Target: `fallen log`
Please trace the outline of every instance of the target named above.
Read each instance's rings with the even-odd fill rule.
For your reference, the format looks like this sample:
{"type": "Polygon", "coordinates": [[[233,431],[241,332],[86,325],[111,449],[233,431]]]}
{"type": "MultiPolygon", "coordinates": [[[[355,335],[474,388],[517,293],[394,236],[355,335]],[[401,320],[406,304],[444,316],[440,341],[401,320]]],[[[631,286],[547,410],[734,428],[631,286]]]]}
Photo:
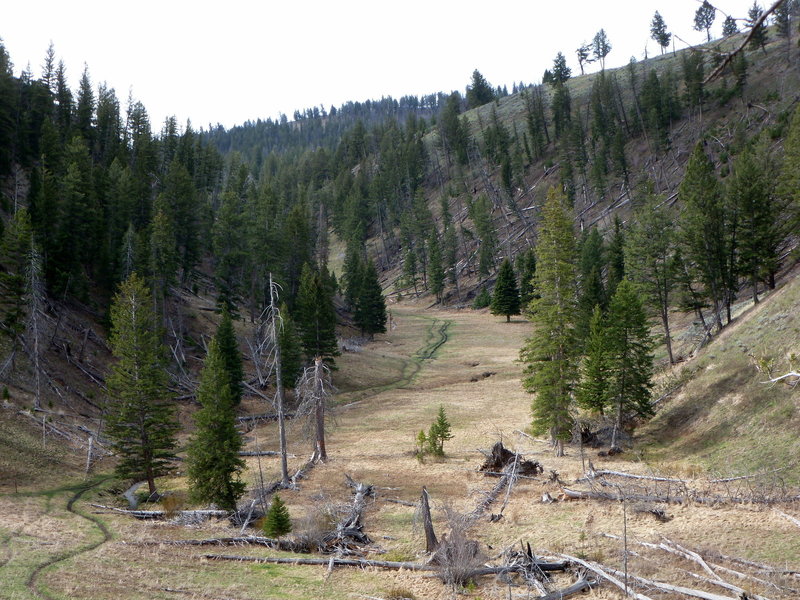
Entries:
{"type": "Polygon", "coordinates": [[[267,547],[273,549],[287,552],[304,553],[309,553],[314,549],[307,543],[295,541],[254,536],[244,536],[242,537],[232,537],[205,539],[179,540],[167,540],[151,541],[136,543],[136,545],[149,546],[163,545],[170,546],[246,546],[251,545],[267,547]]]}
{"type": "Polygon", "coordinates": [[[608,470],[598,470],[590,469],[585,475],[584,479],[580,479],[577,481],[585,481],[607,476],[612,476],[626,478],[659,482],[665,482],[686,484],[686,481],[682,479],[654,476],[641,475],[618,471],[608,470]]]}
{"type": "MultiPolygon", "coordinates": [[[[239,457],[258,457],[277,456],[281,456],[281,453],[278,451],[241,451],[237,453],[239,457]]],[[[296,458],[296,456],[292,454],[287,454],[287,458],[296,458]]]]}
{"type": "Polygon", "coordinates": [[[393,570],[432,571],[438,570],[436,566],[420,563],[389,561],[380,561],[364,559],[349,559],[332,557],[328,558],[300,558],[278,557],[261,557],[226,555],[206,554],[202,557],[209,560],[221,560],[245,562],[322,566],[328,567],[332,562],[334,566],[350,566],[363,568],[372,567],[393,570]]]}
{"type": "Polygon", "coordinates": [[[535,600],[560,600],[569,596],[586,591],[599,585],[599,581],[595,579],[587,579],[584,577],[575,583],[567,587],[536,598],[535,600]]]}
{"type": "Polygon", "coordinates": [[[169,514],[165,511],[151,510],[134,510],[124,509],[98,504],[91,503],[90,506],[100,509],[131,516],[135,518],[144,520],[155,519],[161,519],[169,517],[199,517],[212,518],[210,517],[223,518],[227,517],[231,514],[229,511],[208,509],[198,510],[177,511],[169,514]]]}
{"type": "Polygon", "coordinates": [[[564,554],[560,554],[559,556],[569,562],[580,565],[624,591],[628,595],[633,597],[637,600],[653,600],[649,597],[631,590],[629,586],[610,574],[615,572],[613,570],[605,566],[582,560],[582,559],[564,554]]]}
{"type": "MultiPolygon", "coordinates": [[[[703,600],[741,600],[742,596],[734,597],[721,595],[701,590],[674,585],[629,574],[628,578],[649,587],[668,592],[677,593],[692,597],[699,598],[703,600]]],[[[610,567],[604,567],[611,573],[622,576],[622,573],[610,567]]],[[[751,596],[755,599],[759,596],[751,596]]]]}
{"type": "Polygon", "coordinates": [[[698,496],[692,495],[680,496],[644,494],[638,494],[634,493],[621,495],[617,493],[594,490],[578,490],[562,487],[562,492],[567,498],[576,499],[593,499],[619,501],[626,500],[674,504],[685,504],[689,502],[693,502],[698,504],[717,505],[729,503],[734,504],[752,504],[771,505],[792,502],[800,499],[798,495],[779,498],[765,498],[761,499],[714,496],[698,496]]]}
{"type": "MultiPolygon", "coordinates": [[[[323,566],[327,568],[331,563],[335,566],[348,566],[364,568],[369,567],[393,570],[428,571],[438,571],[439,567],[435,565],[424,563],[400,562],[394,561],[382,561],[366,559],[351,559],[331,557],[327,558],[268,557],[260,557],[233,555],[204,554],[203,558],[209,560],[219,560],[296,565],[323,566]]],[[[485,575],[493,575],[519,571],[517,567],[499,566],[490,566],[473,570],[468,576],[473,577],[485,575]]],[[[548,568],[548,563],[541,563],[542,570],[564,570],[564,563],[552,563],[556,568],[548,568]]]]}

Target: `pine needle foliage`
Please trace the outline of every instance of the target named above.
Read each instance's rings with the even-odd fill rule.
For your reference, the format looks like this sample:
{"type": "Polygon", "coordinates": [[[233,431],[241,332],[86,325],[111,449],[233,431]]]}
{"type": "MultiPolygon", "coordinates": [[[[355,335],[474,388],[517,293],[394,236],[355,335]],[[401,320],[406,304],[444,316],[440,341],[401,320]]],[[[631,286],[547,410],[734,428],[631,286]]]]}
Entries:
{"type": "Polygon", "coordinates": [[[110,342],[115,361],[108,379],[109,395],[106,433],[118,458],[115,472],[122,479],[147,479],[150,493],[156,494],[155,478],[171,472],[178,427],[173,406],[168,400],[167,377],[164,367],[164,357],[151,295],[143,279],[134,272],[120,287],[111,307],[112,328],[110,342]]]}
{"type": "Polygon", "coordinates": [[[506,316],[507,322],[510,322],[510,316],[520,314],[521,302],[515,274],[512,266],[510,260],[506,258],[499,269],[490,306],[490,312],[495,315],[499,315],[506,316]]]}
{"type": "Polygon", "coordinates": [[[291,517],[288,508],[277,493],[273,498],[271,505],[264,518],[263,529],[265,535],[272,538],[277,538],[287,534],[292,531],[291,517]]]}
{"type": "Polygon", "coordinates": [[[234,400],[224,359],[218,339],[213,339],[210,344],[197,392],[197,398],[203,407],[193,415],[197,428],[188,450],[188,477],[190,485],[190,496],[194,502],[213,503],[225,510],[235,510],[237,501],[245,491],[245,484],[238,479],[246,463],[237,455],[242,446],[241,437],[235,426],[234,400]]]}
{"type": "Polygon", "coordinates": [[[572,219],[566,207],[566,197],[554,188],[550,188],[543,210],[539,233],[535,286],[540,296],[531,302],[531,319],[535,325],[533,335],[527,340],[520,353],[521,360],[526,363],[524,388],[535,395],[532,405],[532,429],[536,434],[549,433],[558,454],[563,454],[563,442],[571,437],[573,420],[571,409],[574,387],[578,377],[578,354],[576,350],[575,325],[577,276],[575,239],[572,219]]]}

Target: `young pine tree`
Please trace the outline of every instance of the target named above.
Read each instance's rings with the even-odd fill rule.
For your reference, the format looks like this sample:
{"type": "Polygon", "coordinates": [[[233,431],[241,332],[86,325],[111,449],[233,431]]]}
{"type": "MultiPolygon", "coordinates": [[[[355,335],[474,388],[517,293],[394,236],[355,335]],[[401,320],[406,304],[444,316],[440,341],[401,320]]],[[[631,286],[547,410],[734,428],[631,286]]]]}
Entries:
{"type": "Polygon", "coordinates": [[[167,379],[152,298],[143,279],[134,273],[120,287],[111,307],[111,332],[110,343],[115,360],[108,378],[109,395],[106,432],[119,459],[115,471],[119,477],[147,481],[151,496],[156,493],[155,478],[170,472],[174,458],[175,435],[179,427],[174,414],[174,407],[168,400],[167,379]]]}
{"type": "Polygon", "coordinates": [[[572,220],[567,210],[565,197],[554,188],[550,188],[543,211],[537,248],[537,269],[534,283],[540,296],[531,302],[531,318],[536,326],[533,335],[527,340],[520,353],[521,360],[527,363],[523,384],[526,390],[535,395],[532,405],[532,430],[537,433],[549,433],[557,455],[564,455],[563,442],[571,437],[573,420],[571,412],[573,390],[578,377],[578,357],[574,332],[575,322],[577,277],[575,239],[572,220]]]}
{"type": "Polygon", "coordinates": [[[240,404],[243,390],[242,384],[244,377],[242,359],[233,324],[232,318],[227,308],[223,308],[222,317],[215,336],[231,390],[234,409],[240,404]]]}
{"type": "Polygon", "coordinates": [[[577,403],[583,408],[603,415],[606,407],[609,402],[610,382],[611,375],[609,361],[608,336],[607,326],[600,307],[596,305],[589,323],[589,331],[585,346],[581,380],[576,393],[577,403]]]}
{"type": "Polygon", "coordinates": [[[652,387],[653,342],[649,332],[646,315],[640,299],[632,283],[627,280],[622,280],[610,302],[607,335],[611,376],[609,391],[612,405],[615,411],[615,426],[611,446],[616,449],[618,436],[626,420],[632,415],[644,417],[653,415],[650,391],[652,387]]]}
{"type": "Polygon", "coordinates": [[[443,405],[440,405],[437,414],[436,420],[431,425],[427,437],[427,441],[430,453],[437,456],[444,456],[443,446],[445,441],[452,439],[451,425],[448,419],[443,405]]]}
{"type": "Polygon", "coordinates": [[[510,322],[510,316],[520,314],[520,297],[515,275],[510,260],[506,258],[499,269],[490,306],[490,312],[495,315],[499,315],[506,316],[507,322],[510,322]]]}
{"type": "Polygon", "coordinates": [[[375,333],[385,333],[387,317],[385,302],[375,266],[372,261],[368,261],[363,270],[359,294],[356,299],[354,318],[362,333],[367,335],[373,340],[375,333]]]}
{"type": "Polygon", "coordinates": [[[305,355],[310,359],[317,357],[322,357],[330,364],[335,364],[334,357],[340,354],[335,336],[336,315],[331,292],[323,282],[320,274],[307,263],[303,266],[297,302],[297,321],[301,334],[301,339],[305,355]]]}
{"type": "Polygon", "coordinates": [[[242,446],[241,437],[235,426],[234,397],[230,384],[230,377],[219,342],[216,338],[210,342],[196,397],[203,407],[193,415],[197,429],[189,446],[187,459],[191,498],[196,502],[213,503],[225,510],[235,510],[237,501],[245,491],[245,483],[239,480],[246,463],[237,455],[242,446]]]}
{"type": "Polygon", "coordinates": [[[529,305],[535,294],[533,282],[536,271],[536,260],[533,248],[529,248],[518,256],[516,265],[519,276],[519,286],[521,306],[523,311],[527,311],[529,305]]]}
{"type": "Polygon", "coordinates": [[[272,538],[278,538],[292,531],[292,526],[289,512],[287,506],[276,493],[264,518],[263,529],[265,535],[272,538]]]}

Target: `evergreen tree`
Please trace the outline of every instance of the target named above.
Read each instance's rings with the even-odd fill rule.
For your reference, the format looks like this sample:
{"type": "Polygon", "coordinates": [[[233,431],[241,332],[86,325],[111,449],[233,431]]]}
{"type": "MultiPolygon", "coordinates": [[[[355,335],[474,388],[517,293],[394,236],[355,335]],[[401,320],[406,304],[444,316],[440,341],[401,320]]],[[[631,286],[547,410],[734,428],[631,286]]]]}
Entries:
{"type": "Polygon", "coordinates": [[[510,322],[510,316],[520,314],[520,296],[513,268],[510,261],[507,257],[501,265],[499,270],[494,289],[490,308],[490,312],[495,315],[501,315],[506,316],[508,322],[510,322]]]}
{"type": "Polygon", "coordinates": [[[553,69],[551,75],[551,81],[554,86],[562,85],[571,78],[571,70],[567,65],[565,56],[559,51],[553,63],[553,69]]]}
{"type": "Polygon", "coordinates": [[[405,285],[409,286],[413,286],[415,295],[418,295],[417,282],[418,284],[417,260],[416,253],[412,247],[407,247],[405,254],[405,259],[403,263],[403,273],[405,285]]]}
{"type": "Polygon", "coordinates": [[[517,256],[517,271],[520,275],[519,280],[519,287],[521,307],[523,311],[527,311],[529,306],[535,295],[534,280],[536,269],[536,257],[533,248],[529,248],[517,256]]]}
{"type": "Polygon", "coordinates": [[[481,287],[480,291],[476,295],[474,299],[473,298],[472,308],[476,310],[482,309],[490,306],[492,300],[492,296],[486,287],[481,287]]]}
{"type": "Polygon", "coordinates": [[[283,303],[280,308],[281,319],[282,319],[280,330],[278,334],[281,352],[282,372],[283,383],[285,387],[289,388],[293,387],[301,373],[303,368],[302,357],[302,347],[298,335],[295,323],[291,316],[285,303],[283,303]]]}
{"type": "Polygon", "coordinates": [[[651,22],[650,33],[651,31],[651,39],[657,42],[661,49],[662,56],[667,48],[668,48],[671,41],[672,34],[668,32],[665,22],[663,18],[657,10],[651,22]]]}
{"type": "Polygon", "coordinates": [[[370,259],[365,266],[362,277],[362,282],[354,313],[354,320],[361,330],[362,335],[367,334],[371,340],[376,333],[385,333],[387,317],[385,301],[374,263],[370,259]]]}
{"type": "Polygon", "coordinates": [[[16,350],[19,337],[24,330],[26,309],[25,294],[25,271],[31,246],[32,234],[30,217],[26,209],[20,208],[12,218],[3,232],[2,243],[0,247],[0,263],[2,267],[0,274],[0,309],[2,313],[2,318],[0,330],[12,343],[12,353],[16,350]]]}
{"type": "Polygon", "coordinates": [[[675,363],[672,348],[669,317],[672,292],[676,284],[677,276],[675,218],[663,204],[663,198],[648,191],[641,206],[636,211],[634,221],[627,233],[625,248],[625,258],[631,281],[638,285],[649,305],[657,307],[658,313],[661,319],[668,356],[671,364],[675,363]]]}
{"type": "Polygon", "coordinates": [[[582,240],[580,251],[579,273],[580,283],[576,322],[576,336],[580,344],[589,336],[589,325],[595,306],[599,306],[604,313],[607,308],[607,300],[605,288],[602,279],[603,268],[605,263],[605,250],[602,237],[596,227],[592,227],[582,240]]]}
{"type": "Polygon", "coordinates": [[[469,108],[474,108],[492,102],[495,98],[495,93],[492,87],[482,74],[476,68],[472,75],[471,85],[467,86],[466,95],[467,104],[469,108]]]}
{"type": "Polygon", "coordinates": [[[610,394],[615,412],[615,424],[611,447],[616,449],[618,435],[630,415],[645,417],[653,415],[650,391],[652,387],[652,352],[653,343],[649,333],[646,316],[641,302],[632,284],[627,280],[622,280],[611,300],[609,310],[608,342],[611,377],[610,394]]]}
{"type": "Polygon", "coordinates": [[[234,394],[230,385],[231,378],[223,351],[219,344],[219,330],[217,336],[210,342],[196,397],[203,407],[195,413],[194,418],[197,429],[189,445],[187,456],[187,474],[191,490],[190,495],[193,501],[204,503],[213,503],[225,510],[235,510],[237,501],[245,491],[245,483],[239,480],[246,463],[237,455],[242,446],[241,436],[236,428],[234,405],[234,394]]]}
{"type": "Polygon", "coordinates": [[[716,9],[706,0],[704,0],[701,6],[697,10],[694,17],[694,29],[699,32],[705,31],[707,34],[707,42],[710,42],[710,29],[716,17],[716,9]]]}
{"type": "Polygon", "coordinates": [[[581,71],[581,75],[584,75],[584,65],[591,62],[590,57],[592,48],[591,44],[584,42],[576,49],[576,54],[578,59],[579,65],[581,71]]]}
{"type": "Polygon", "coordinates": [[[292,527],[290,514],[285,504],[276,493],[264,518],[263,529],[265,535],[272,538],[277,538],[292,532],[292,527]]]}
{"type": "Polygon", "coordinates": [[[596,305],[589,322],[589,331],[585,347],[581,373],[581,380],[576,392],[576,400],[579,406],[603,415],[610,400],[610,393],[611,377],[607,327],[600,306],[596,305]]]}
{"type": "Polygon", "coordinates": [[[784,239],[782,208],[774,193],[774,172],[771,159],[761,143],[758,152],[748,147],[736,158],[728,187],[729,202],[735,209],[738,215],[737,243],[738,257],[737,271],[749,279],[754,303],[758,302],[758,284],[762,281],[766,281],[774,286],[774,273],[778,270],[779,258],[779,249],[784,239]]]}
{"type": "Polygon", "coordinates": [[[162,347],[159,339],[157,318],[153,310],[152,298],[142,278],[133,273],[120,287],[111,307],[111,330],[110,343],[115,360],[107,381],[110,395],[108,403],[106,432],[119,459],[115,469],[118,476],[126,479],[147,480],[151,496],[156,493],[155,478],[171,472],[178,425],[174,413],[174,407],[167,399],[168,394],[162,347]]]}
{"type": "Polygon", "coordinates": [[[323,283],[319,272],[306,263],[302,271],[297,302],[297,320],[301,333],[301,339],[305,355],[309,360],[317,357],[321,357],[330,364],[335,364],[334,357],[340,354],[335,336],[336,315],[330,291],[323,283]]]}
{"type": "Polygon", "coordinates": [[[609,54],[612,48],[611,44],[604,29],[600,29],[594,37],[592,43],[592,52],[595,60],[600,62],[601,66],[601,70],[604,70],[606,56],[609,54]]]}
{"type": "Polygon", "coordinates": [[[445,272],[443,263],[442,250],[435,230],[431,236],[429,242],[429,274],[428,278],[430,286],[430,290],[435,296],[437,302],[441,303],[443,298],[444,285],[445,279],[445,272]]]}
{"type": "Polygon", "coordinates": [[[452,439],[451,425],[448,419],[443,405],[440,404],[437,414],[437,418],[431,425],[426,439],[431,453],[437,456],[444,456],[443,445],[445,441],[452,439]]]}
{"type": "Polygon", "coordinates": [[[738,27],[736,23],[736,20],[732,15],[727,15],[723,23],[722,32],[723,37],[728,37],[734,35],[738,32],[738,27]]]}
{"type": "Polygon", "coordinates": [[[626,269],[624,252],[625,240],[625,233],[622,227],[622,223],[618,215],[615,215],[613,229],[611,238],[608,244],[607,255],[607,283],[606,298],[610,298],[615,293],[617,285],[626,275],[626,269]]]}
{"type": "Polygon", "coordinates": [[[763,14],[763,10],[758,4],[756,0],[748,11],[748,17],[746,21],[747,26],[752,30],[749,42],[750,49],[756,50],[759,48],[766,52],[765,46],[768,38],[766,20],[757,25],[759,20],[763,14]]]}
{"type": "Polygon", "coordinates": [[[223,309],[221,319],[214,338],[218,346],[218,350],[224,369],[228,376],[228,384],[230,389],[232,405],[234,409],[239,406],[242,396],[244,375],[242,357],[233,324],[233,319],[227,309],[223,309]]]}
{"type": "Polygon", "coordinates": [[[680,220],[682,244],[684,248],[684,258],[687,262],[690,270],[703,285],[705,296],[710,298],[713,304],[714,318],[718,328],[722,329],[721,311],[726,301],[726,291],[729,275],[730,241],[726,234],[726,215],[720,186],[715,174],[713,165],[704,151],[701,141],[695,147],[689,159],[683,180],[679,188],[679,196],[684,207],[680,220]]]}
{"type": "Polygon", "coordinates": [[[365,249],[362,241],[351,240],[347,245],[343,269],[343,280],[345,292],[345,300],[348,306],[352,309],[355,305],[356,299],[359,294],[362,281],[364,266],[363,256],[365,255],[365,249]]]}
{"type": "Polygon", "coordinates": [[[571,414],[572,396],[578,375],[574,325],[577,281],[575,239],[572,227],[572,220],[565,206],[565,197],[551,187],[543,210],[537,246],[537,265],[535,285],[539,295],[531,304],[534,333],[526,342],[520,353],[521,360],[527,363],[523,384],[526,390],[536,394],[532,406],[533,421],[532,428],[536,433],[550,433],[557,455],[563,455],[563,442],[571,437],[573,419],[571,414]]]}
{"type": "Polygon", "coordinates": [[[800,225],[800,106],[794,112],[790,120],[783,148],[783,160],[777,183],[777,195],[781,204],[787,208],[789,227],[795,229],[800,225]]]}

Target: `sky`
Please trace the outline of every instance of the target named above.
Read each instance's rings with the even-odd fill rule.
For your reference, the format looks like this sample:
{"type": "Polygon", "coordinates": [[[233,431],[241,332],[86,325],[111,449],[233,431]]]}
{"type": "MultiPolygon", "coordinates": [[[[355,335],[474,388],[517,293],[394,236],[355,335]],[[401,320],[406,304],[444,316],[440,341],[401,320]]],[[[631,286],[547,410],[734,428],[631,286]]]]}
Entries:
{"type": "MultiPolygon", "coordinates": [[[[175,116],[181,125],[190,119],[195,129],[223,124],[226,128],[250,120],[273,118],[314,106],[340,106],[343,102],[464,90],[475,68],[494,86],[539,82],[558,51],[563,51],[575,74],[579,73],[575,49],[603,27],[612,45],[605,68],[625,65],[633,56],[638,60],[659,53],[658,45],[650,39],[650,22],[657,9],[671,31],[678,35],[677,48],[705,42],[705,34],[692,30],[698,0],[652,0],[546,2],[539,0],[404,0],[400,2],[345,0],[187,2],[176,0],[121,2],[113,0],[17,0],[3,6],[0,35],[18,74],[28,65],[38,78],[49,43],[53,43],[57,58],[64,61],[73,91],[86,65],[94,87],[103,82],[114,89],[124,108],[130,95],[145,105],[156,132],[168,116],[175,116]]],[[[718,0],[711,3],[725,13],[744,19],[752,0],[718,0]]],[[[711,35],[719,38],[724,16],[718,14],[711,35]]]]}

